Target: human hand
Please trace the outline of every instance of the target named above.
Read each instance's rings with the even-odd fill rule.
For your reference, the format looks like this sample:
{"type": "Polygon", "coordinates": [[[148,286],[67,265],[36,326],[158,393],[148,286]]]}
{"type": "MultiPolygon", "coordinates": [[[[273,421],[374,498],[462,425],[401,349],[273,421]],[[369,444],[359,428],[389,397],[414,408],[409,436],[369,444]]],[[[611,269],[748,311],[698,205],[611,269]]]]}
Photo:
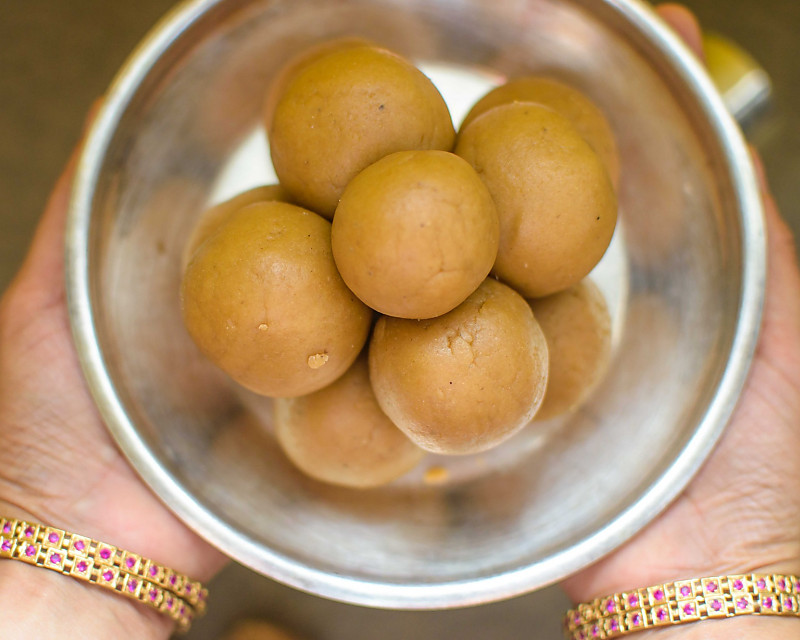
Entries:
{"type": "MultiPolygon", "coordinates": [[[[78,155],[76,151],[52,194],[22,268],[0,301],[0,515],[32,520],[98,539],[148,557],[197,579],[206,580],[222,566],[224,558],[182,524],[143,483],[128,464],[106,430],[84,382],[72,340],[66,306],[64,276],[64,232],[70,187],[78,155]]],[[[19,562],[0,562],[0,598],[4,612],[0,619],[0,637],[95,637],[91,628],[108,628],[95,603],[102,602],[101,612],[130,623],[114,632],[115,637],[168,637],[171,627],[169,619],[136,603],[68,578],[28,567],[19,562]],[[66,617],[30,632],[37,606],[42,606],[40,590],[52,592],[62,601],[42,608],[39,623],[48,624],[48,616],[58,610],[66,617]],[[12,604],[30,591],[38,597],[16,610],[12,604]],[[83,613],[83,625],[70,626],[69,615],[83,613]]]]}
{"type": "MultiPolygon", "coordinates": [[[[759,158],[754,154],[764,201],[768,242],[768,277],[762,331],[750,374],[737,408],[719,444],[690,486],[663,514],[625,546],[563,583],[569,596],[580,602],[603,595],[673,580],[750,572],[800,574],[800,439],[800,279],[792,234],[781,217],[770,193],[759,158]]],[[[754,621],[751,615],[723,623],[658,630],[658,637],[707,638],[731,631],[730,623],[754,629],[752,637],[797,637],[797,621],[773,618],[754,621]]],[[[676,5],[663,5],[658,11],[700,55],[700,32],[694,17],[685,9],[676,5]]]]}

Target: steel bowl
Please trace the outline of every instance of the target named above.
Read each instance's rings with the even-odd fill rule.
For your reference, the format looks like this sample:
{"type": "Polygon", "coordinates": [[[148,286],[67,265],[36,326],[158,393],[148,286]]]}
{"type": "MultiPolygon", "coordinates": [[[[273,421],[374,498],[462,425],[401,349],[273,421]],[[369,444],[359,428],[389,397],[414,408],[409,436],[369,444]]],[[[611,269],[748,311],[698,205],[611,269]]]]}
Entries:
{"type": "Polygon", "coordinates": [[[614,549],[653,519],[688,483],[716,443],[734,407],[754,351],[762,309],[765,273],[765,236],[759,195],[746,145],[698,62],[644,3],[633,0],[191,0],[165,17],[132,54],[112,85],[84,149],[73,193],[66,241],[69,307],[77,346],[90,388],[113,436],[143,480],[191,528],[237,561],[286,584],[336,600],[384,607],[417,609],[461,606],[506,598],[557,581],[614,549]],[[182,248],[203,207],[273,177],[259,115],[268,82],[288,59],[307,46],[338,36],[363,36],[410,57],[434,79],[450,105],[457,124],[473,99],[506,77],[531,72],[559,77],[589,94],[609,116],[621,150],[620,221],[613,244],[594,275],[608,299],[613,317],[613,360],[603,382],[583,408],[567,417],[532,425],[492,453],[464,458],[429,457],[417,472],[385,488],[361,492],[324,486],[302,476],[285,461],[270,434],[270,402],[238,389],[200,355],[182,326],[178,295],[182,248]],[[444,465],[448,481],[433,485],[425,469],[444,465]]]}

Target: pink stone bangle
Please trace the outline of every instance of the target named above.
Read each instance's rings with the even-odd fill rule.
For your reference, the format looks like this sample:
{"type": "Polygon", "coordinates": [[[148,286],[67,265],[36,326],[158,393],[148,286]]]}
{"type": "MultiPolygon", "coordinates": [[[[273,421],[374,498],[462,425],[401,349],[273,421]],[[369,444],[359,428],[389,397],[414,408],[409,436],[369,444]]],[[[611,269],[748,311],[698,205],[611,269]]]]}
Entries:
{"type": "Polygon", "coordinates": [[[202,584],[144,557],[99,541],[41,524],[0,517],[0,559],[14,559],[35,566],[48,569],[105,588],[149,606],[172,618],[180,631],[187,631],[193,620],[205,612],[208,593],[202,584]]]}
{"type": "Polygon", "coordinates": [[[609,595],[581,604],[567,612],[564,621],[565,634],[568,640],[589,640],[613,638],[639,631],[672,625],[744,615],[771,615],[800,617],[800,578],[796,576],[772,574],[748,574],[744,575],[719,576],[676,581],[609,595]]]}

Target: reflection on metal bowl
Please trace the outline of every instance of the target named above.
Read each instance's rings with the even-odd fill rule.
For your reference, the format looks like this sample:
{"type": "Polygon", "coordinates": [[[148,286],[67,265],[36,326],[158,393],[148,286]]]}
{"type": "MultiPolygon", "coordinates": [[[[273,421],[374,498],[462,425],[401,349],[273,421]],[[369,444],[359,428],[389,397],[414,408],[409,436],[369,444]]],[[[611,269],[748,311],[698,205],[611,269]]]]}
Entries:
{"type": "Polygon", "coordinates": [[[122,69],[91,132],[77,176],[68,229],[68,289],[75,336],[88,381],[109,427],[138,472],[174,511],[205,538],[248,567],[299,588],[338,600],[394,608],[443,608],[502,599],[552,583],[610,551],[655,517],[691,478],[719,436],[734,405],[752,355],[761,313],[765,264],[762,212],[747,149],[722,103],[692,57],[643,4],[632,0],[427,1],[359,0],[194,0],[182,5],[155,28],[122,69]],[[608,114],[621,150],[620,223],[612,248],[593,276],[610,302],[615,348],[606,378],[578,413],[528,428],[491,454],[456,460],[430,459],[430,466],[447,466],[448,482],[429,486],[421,472],[380,490],[357,492],[322,487],[292,471],[276,452],[267,425],[258,448],[236,446],[230,416],[243,434],[248,415],[270,415],[263,402],[235,389],[198,354],[181,324],[178,296],[182,246],[203,206],[271,178],[266,157],[243,173],[230,170],[234,163],[265,151],[258,113],[268,81],[298,50],[339,35],[364,37],[397,50],[430,71],[457,114],[465,113],[467,97],[513,73],[545,73],[570,83],[589,95],[608,114]]]}

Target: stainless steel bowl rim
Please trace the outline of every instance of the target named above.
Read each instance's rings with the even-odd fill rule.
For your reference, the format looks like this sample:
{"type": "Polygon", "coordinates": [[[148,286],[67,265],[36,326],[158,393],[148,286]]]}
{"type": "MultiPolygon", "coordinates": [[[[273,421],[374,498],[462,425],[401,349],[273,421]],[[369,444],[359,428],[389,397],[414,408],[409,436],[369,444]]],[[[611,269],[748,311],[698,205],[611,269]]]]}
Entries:
{"type": "Polygon", "coordinates": [[[475,580],[424,584],[378,583],[324,572],[269,550],[214,516],[165,469],[137,434],[107,373],[97,337],[89,281],[89,235],[93,196],[104,157],[119,121],[143,79],[162,54],[186,28],[221,0],[190,0],[175,7],[149,33],[124,64],[104,97],[103,105],[88,134],[74,182],[66,231],[66,282],[69,312],[76,347],[89,387],[102,416],[124,455],[157,496],[190,528],[232,558],[268,576],[299,589],[336,600],[369,606],[408,609],[437,609],[478,604],[504,599],[548,585],[576,572],[621,545],[650,522],[686,487],[722,434],[744,384],[755,349],[761,322],[766,274],[766,243],[762,204],[750,154],[738,128],[697,59],[648,6],[638,0],[608,0],[604,1],[659,49],[693,95],[706,116],[723,149],[741,216],[743,265],[739,320],[729,359],[714,398],[688,444],[669,467],[642,496],[618,517],[577,545],[533,565],[475,580]]]}

